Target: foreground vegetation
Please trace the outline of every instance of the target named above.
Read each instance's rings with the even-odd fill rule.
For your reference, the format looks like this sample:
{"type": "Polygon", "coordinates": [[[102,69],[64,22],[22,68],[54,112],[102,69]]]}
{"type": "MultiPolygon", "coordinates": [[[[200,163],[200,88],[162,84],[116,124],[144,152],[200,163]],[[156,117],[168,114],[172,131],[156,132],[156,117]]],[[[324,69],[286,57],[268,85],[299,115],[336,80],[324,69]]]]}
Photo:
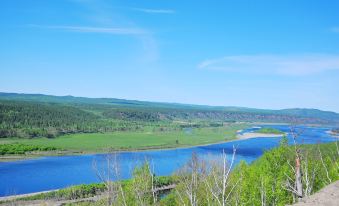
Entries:
{"type": "Polygon", "coordinates": [[[304,145],[300,148],[302,160],[299,165],[302,171],[302,194],[297,194],[295,186],[297,179],[296,173],[297,169],[295,164],[296,154],[293,146],[288,146],[285,139],[281,144],[281,146],[266,153],[256,161],[249,165],[242,161],[229,175],[224,172],[224,165],[219,163],[205,163],[203,164],[193,159],[188,165],[188,169],[184,170],[186,172],[184,176],[179,177],[179,182],[175,190],[163,200],[164,205],[224,205],[222,203],[229,205],[284,205],[296,202],[303,197],[309,196],[323,187],[339,179],[339,150],[335,143],[320,145],[304,145]],[[187,177],[196,179],[193,183],[193,187],[186,187],[192,182],[187,177]],[[205,167],[209,168],[207,173],[205,167]],[[213,181],[217,179],[217,183],[213,181]]]}
{"type": "Polygon", "coordinates": [[[111,161],[117,158],[108,159],[110,163],[107,167],[107,171],[97,171],[98,176],[103,183],[101,184],[83,185],[25,198],[25,200],[48,199],[79,199],[79,203],[73,203],[69,205],[149,205],[193,205],[198,206],[213,205],[285,205],[295,202],[316,192],[325,186],[339,179],[339,151],[337,143],[333,143],[318,145],[306,145],[298,146],[300,153],[295,153],[295,147],[287,145],[285,138],[279,147],[267,152],[260,158],[251,164],[243,162],[232,168],[234,155],[236,155],[236,148],[233,154],[228,159],[224,153],[219,158],[211,160],[201,159],[193,153],[191,160],[178,171],[170,177],[155,177],[148,162],[134,170],[132,179],[124,181],[111,182],[108,177],[118,177],[118,162],[111,161]],[[296,194],[297,169],[299,165],[303,174],[301,178],[302,194],[296,194]],[[159,189],[165,186],[173,186],[169,193],[165,193],[165,198],[159,189]],[[97,200],[80,200],[85,197],[99,196],[97,200]],[[300,164],[295,164],[296,155],[300,155],[302,159],[300,164]]]}

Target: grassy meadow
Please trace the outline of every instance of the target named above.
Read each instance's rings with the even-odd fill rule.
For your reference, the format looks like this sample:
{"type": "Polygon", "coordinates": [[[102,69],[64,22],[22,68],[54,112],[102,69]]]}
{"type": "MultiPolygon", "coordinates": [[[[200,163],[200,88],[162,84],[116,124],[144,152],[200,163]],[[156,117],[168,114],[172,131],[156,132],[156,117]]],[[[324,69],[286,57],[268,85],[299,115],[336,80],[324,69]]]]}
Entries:
{"type": "Polygon", "coordinates": [[[61,150],[64,150],[80,152],[101,152],[109,149],[118,150],[156,149],[165,148],[181,147],[205,144],[220,142],[235,139],[236,137],[236,131],[245,128],[246,124],[231,124],[226,126],[218,127],[186,128],[177,130],[162,131],[152,128],[148,128],[143,131],[122,131],[106,133],[85,133],[65,135],[55,138],[34,138],[30,139],[16,138],[6,138],[0,139],[0,144],[6,144],[17,143],[31,145],[50,147],[55,147],[61,150]]]}

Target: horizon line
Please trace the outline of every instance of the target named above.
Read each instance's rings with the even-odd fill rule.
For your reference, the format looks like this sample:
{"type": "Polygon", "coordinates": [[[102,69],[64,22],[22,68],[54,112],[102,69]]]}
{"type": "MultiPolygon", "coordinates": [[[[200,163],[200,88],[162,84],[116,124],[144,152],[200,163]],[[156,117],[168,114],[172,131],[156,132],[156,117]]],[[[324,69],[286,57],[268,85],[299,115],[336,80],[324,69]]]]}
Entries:
{"type": "Polygon", "coordinates": [[[98,99],[114,99],[132,101],[145,102],[149,103],[170,104],[176,104],[190,106],[211,107],[234,108],[250,109],[263,110],[279,111],[279,110],[300,109],[319,110],[319,111],[328,112],[332,112],[338,114],[339,114],[339,112],[330,110],[326,110],[317,108],[298,107],[284,108],[276,109],[260,108],[244,106],[237,106],[227,105],[229,106],[223,105],[211,105],[207,104],[191,103],[175,102],[171,102],[152,100],[128,99],[124,98],[110,97],[99,97],[79,96],[75,96],[70,94],[64,95],[60,95],[41,93],[34,93],[14,92],[4,92],[0,91],[0,94],[9,94],[30,95],[40,95],[58,97],[72,97],[77,98],[98,99]]]}

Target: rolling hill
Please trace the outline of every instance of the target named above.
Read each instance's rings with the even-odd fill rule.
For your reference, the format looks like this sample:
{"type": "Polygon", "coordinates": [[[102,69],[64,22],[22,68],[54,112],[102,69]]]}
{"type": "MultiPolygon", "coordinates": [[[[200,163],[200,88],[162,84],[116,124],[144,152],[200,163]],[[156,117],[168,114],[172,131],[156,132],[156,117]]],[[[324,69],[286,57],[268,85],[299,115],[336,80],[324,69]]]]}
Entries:
{"type": "Polygon", "coordinates": [[[20,136],[27,137],[45,136],[52,137],[68,133],[89,132],[108,132],[113,131],[136,130],[148,125],[159,126],[183,127],[187,124],[219,124],[223,122],[233,122],[237,121],[248,122],[271,122],[278,123],[315,124],[338,125],[339,121],[339,114],[334,112],[323,111],[315,109],[293,109],[271,110],[237,107],[211,106],[171,103],[165,103],[109,98],[92,98],[68,96],[59,96],[36,94],[0,93],[0,137],[20,136]]]}

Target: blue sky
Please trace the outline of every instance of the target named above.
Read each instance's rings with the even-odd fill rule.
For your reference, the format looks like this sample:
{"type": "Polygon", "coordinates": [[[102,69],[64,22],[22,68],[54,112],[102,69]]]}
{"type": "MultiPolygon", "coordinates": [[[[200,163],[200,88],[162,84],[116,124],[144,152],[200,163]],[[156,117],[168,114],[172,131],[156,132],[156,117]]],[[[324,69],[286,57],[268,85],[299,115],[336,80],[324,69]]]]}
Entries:
{"type": "Polygon", "coordinates": [[[94,97],[111,97],[154,101],[280,109],[296,107],[330,110],[339,112],[339,1],[306,0],[256,1],[247,0],[225,1],[214,0],[204,1],[158,0],[119,1],[89,0],[1,0],[0,5],[0,91],[9,92],[37,93],[94,97]]]}

